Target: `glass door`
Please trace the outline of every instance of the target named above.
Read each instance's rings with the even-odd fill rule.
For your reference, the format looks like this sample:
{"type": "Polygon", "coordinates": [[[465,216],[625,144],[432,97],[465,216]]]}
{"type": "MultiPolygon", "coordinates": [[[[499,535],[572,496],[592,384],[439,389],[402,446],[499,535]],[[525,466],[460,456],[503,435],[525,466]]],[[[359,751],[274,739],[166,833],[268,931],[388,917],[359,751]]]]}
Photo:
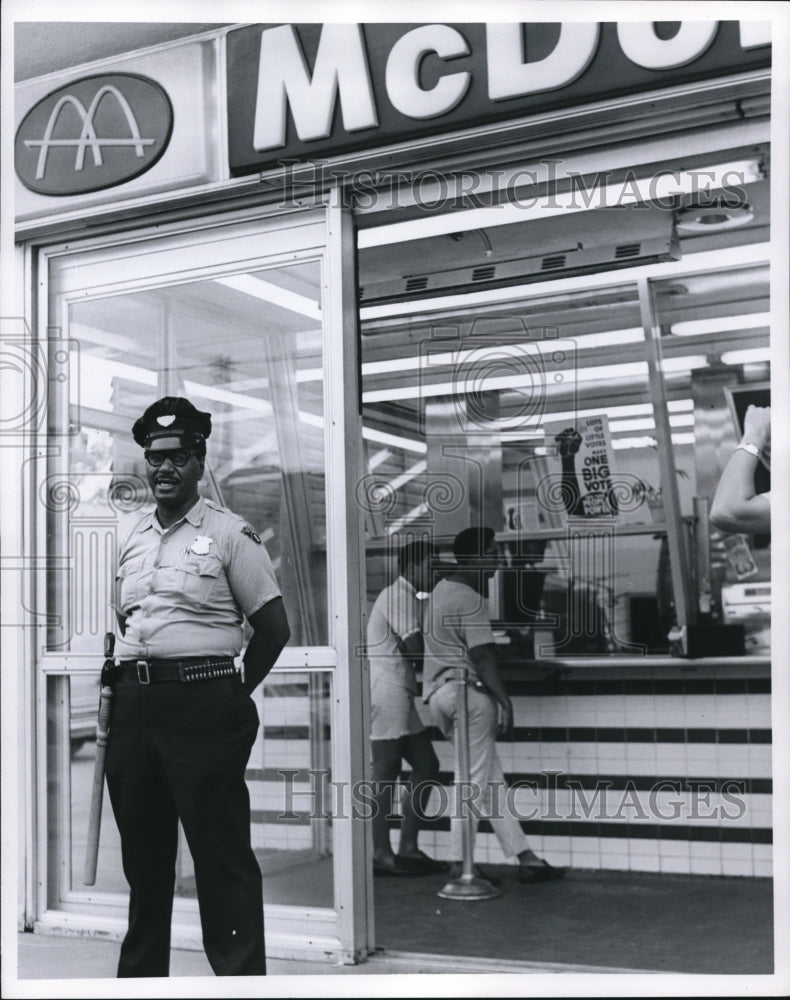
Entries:
{"type": "MultiPolygon", "coordinates": [[[[328,349],[329,336],[343,340],[342,322],[334,322],[334,269],[327,263],[327,219],[318,214],[219,225],[197,231],[134,237],[124,244],[49,255],[48,342],[51,377],[47,456],[38,491],[47,525],[46,652],[40,663],[40,699],[47,751],[40,792],[41,842],[48,863],[43,911],[83,911],[91,903],[126,911],[119,841],[106,792],[96,886],[86,889],[82,880],[96,733],[95,722],[103,632],[112,630],[115,542],[125,525],[151,509],[142,453],[131,437],[131,425],[150,403],[164,395],[184,395],[213,418],[201,494],[245,517],[260,535],[276,568],[291,627],[291,639],[273,673],[255,694],[262,728],[248,766],[253,842],[263,872],[270,954],[277,954],[276,935],[320,937],[336,952],[355,948],[347,927],[340,943],[336,913],[352,910],[349,882],[336,875],[350,864],[351,844],[336,828],[329,795],[332,772],[347,772],[348,698],[338,698],[337,672],[342,659],[341,691],[347,684],[348,617],[337,575],[346,576],[344,507],[327,504],[334,476],[344,475],[342,420],[334,419],[345,398],[332,367],[343,355],[342,345],[328,349]]],[[[188,937],[197,922],[194,869],[184,841],[178,859],[175,919],[188,937]]]]}

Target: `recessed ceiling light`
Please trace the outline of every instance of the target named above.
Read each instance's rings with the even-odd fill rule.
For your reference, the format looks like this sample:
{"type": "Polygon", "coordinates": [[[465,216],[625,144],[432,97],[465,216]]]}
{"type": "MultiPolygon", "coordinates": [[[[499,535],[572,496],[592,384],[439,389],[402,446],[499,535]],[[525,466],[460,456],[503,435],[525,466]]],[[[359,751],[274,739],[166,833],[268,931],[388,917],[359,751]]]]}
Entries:
{"type": "Polygon", "coordinates": [[[714,204],[689,206],[678,211],[676,219],[678,231],[682,233],[708,233],[722,231],[740,227],[752,221],[754,217],[754,213],[748,204],[728,204],[722,201],[714,204]]]}

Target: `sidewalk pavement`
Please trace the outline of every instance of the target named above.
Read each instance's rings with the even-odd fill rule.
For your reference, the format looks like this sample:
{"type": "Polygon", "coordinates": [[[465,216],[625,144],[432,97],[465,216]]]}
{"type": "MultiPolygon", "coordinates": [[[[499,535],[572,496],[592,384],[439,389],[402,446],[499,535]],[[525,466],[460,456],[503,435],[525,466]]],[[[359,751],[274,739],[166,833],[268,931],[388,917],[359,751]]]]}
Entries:
{"type": "MultiPolygon", "coordinates": [[[[270,976],[434,974],[548,971],[553,972],[591,971],[586,968],[570,966],[554,966],[550,963],[513,963],[482,959],[466,959],[440,955],[392,953],[381,950],[364,963],[356,965],[340,965],[322,961],[268,958],[267,964],[270,976]]],[[[114,979],[120,944],[116,942],[81,936],[20,933],[18,937],[18,980],[114,979]]],[[[214,977],[203,951],[172,949],[170,977],[214,977]]]]}
{"type": "MultiPolygon", "coordinates": [[[[771,879],[670,875],[640,872],[572,870],[564,881],[521,888],[508,877],[511,869],[492,867],[490,872],[501,877],[502,896],[498,900],[445,902],[435,895],[444,876],[420,878],[419,893],[412,879],[375,880],[376,940],[384,945],[359,966],[334,965],[327,962],[270,958],[266,995],[303,995],[299,977],[330,976],[374,976],[424,974],[592,974],[599,990],[608,973],[617,973],[607,982],[633,982],[643,974],[648,983],[659,973],[662,993],[671,997],[670,979],[734,982],[744,977],[765,984],[774,971],[773,885],[771,879]]],[[[122,981],[114,981],[120,943],[105,938],[19,933],[17,969],[10,968],[8,954],[3,955],[3,981],[18,984],[19,992],[3,992],[3,996],[36,997],[83,996],[74,980],[105,979],[104,996],[141,995],[120,992],[122,981]]],[[[152,980],[146,996],[227,995],[227,979],[218,987],[203,951],[173,950],[167,994],[157,994],[152,980]],[[198,992],[186,992],[189,980],[178,984],[180,977],[210,977],[198,992]]],[[[357,996],[364,983],[320,987],[322,995],[338,995],[338,988],[357,996]]],[[[527,994],[537,986],[506,975],[502,979],[527,994]]],[[[234,980],[235,996],[256,996],[251,979],[243,993],[242,980],[234,980]]],[[[381,980],[378,987],[369,984],[367,996],[387,987],[381,980]]],[[[484,994],[496,996],[487,979],[484,994]]],[[[775,995],[763,985],[762,995],[775,995]]],[[[698,995],[696,986],[684,995],[698,995]]],[[[437,995],[439,981],[429,990],[437,995]]],[[[784,964],[783,951],[776,958],[784,964]]]]}

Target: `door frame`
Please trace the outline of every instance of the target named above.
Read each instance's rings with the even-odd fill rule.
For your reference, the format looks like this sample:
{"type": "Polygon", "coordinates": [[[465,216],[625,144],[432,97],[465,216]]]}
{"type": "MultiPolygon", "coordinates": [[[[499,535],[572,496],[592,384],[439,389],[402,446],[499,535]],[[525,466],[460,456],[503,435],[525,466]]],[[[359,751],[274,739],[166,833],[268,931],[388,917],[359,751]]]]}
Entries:
{"type": "MultiPolygon", "coordinates": [[[[325,205],[286,212],[266,208],[237,210],[159,226],[145,225],[131,232],[112,232],[85,240],[64,241],[25,248],[25,256],[39,280],[31,281],[34,340],[46,346],[49,335],[49,263],[73,254],[80,267],[93,264],[99,275],[107,262],[105,292],[132,286],[136,266],[123,267],[122,282],[112,280],[112,270],[143,241],[157,239],[157,248],[181,250],[210,230],[226,226],[227,232],[264,237],[267,231],[287,234],[301,225],[321,225],[322,241],[299,247],[298,233],[284,252],[257,253],[255,258],[285,264],[296,259],[321,259],[325,391],[324,402],[326,482],[327,580],[330,601],[329,646],[288,648],[275,668],[286,673],[330,668],[333,678],[332,731],[332,777],[346,784],[345,795],[367,776],[367,727],[369,698],[362,656],[364,573],[362,533],[353,489],[361,474],[361,416],[357,406],[358,393],[346,389],[358,379],[354,237],[352,214],[330,192],[325,205]]],[[[30,752],[22,761],[24,787],[33,789],[25,827],[25,925],[37,930],[80,931],[99,930],[117,938],[125,932],[126,896],[67,892],[54,910],[48,901],[47,812],[46,677],[96,670],[96,662],[55,652],[37,656],[35,650],[46,649],[46,627],[38,624],[29,631],[36,637],[25,660],[25,675],[35,689],[32,728],[23,739],[30,752]]],[[[334,909],[265,905],[268,952],[274,957],[305,957],[353,963],[362,960],[372,948],[372,874],[369,824],[333,819],[334,909]]],[[[196,901],[175,901],[173,944],[201,948],[196,901]]],[[[47,534],[43,511],[28,502],[30,554],[39,566],[47,565],[47,534]]],[[[21,491],[34,499],[47,476],[46,458],[39,457],[21,491]]],[[[46,606],[46,572],[35,575],[31,622],[46,606]]],[[[49,440],[46,414],[35,442],[37,454],[44,457],[49,440]]]]}

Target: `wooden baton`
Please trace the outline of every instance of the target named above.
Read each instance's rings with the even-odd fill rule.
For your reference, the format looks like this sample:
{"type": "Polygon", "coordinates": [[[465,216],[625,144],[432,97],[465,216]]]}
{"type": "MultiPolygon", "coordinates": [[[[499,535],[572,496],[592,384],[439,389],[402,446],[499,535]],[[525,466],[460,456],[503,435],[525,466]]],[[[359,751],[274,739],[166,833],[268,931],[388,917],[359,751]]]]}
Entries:
{"type": "MultiPolygon", "coordinates": [[[[94,885],[96,877],[105,774],[106,752],[108,744],[113,692],[112,688],[109,684],[101,683],[97,727],[96,752],[89,820],[83,883],[88,886],[94,885]]],[[[114,633],[106,633],[104,642],[105,668],[110,664],[114,649],[114,633]]],[[[106,671],[102,670],[102,682],[106,671]]]]}

